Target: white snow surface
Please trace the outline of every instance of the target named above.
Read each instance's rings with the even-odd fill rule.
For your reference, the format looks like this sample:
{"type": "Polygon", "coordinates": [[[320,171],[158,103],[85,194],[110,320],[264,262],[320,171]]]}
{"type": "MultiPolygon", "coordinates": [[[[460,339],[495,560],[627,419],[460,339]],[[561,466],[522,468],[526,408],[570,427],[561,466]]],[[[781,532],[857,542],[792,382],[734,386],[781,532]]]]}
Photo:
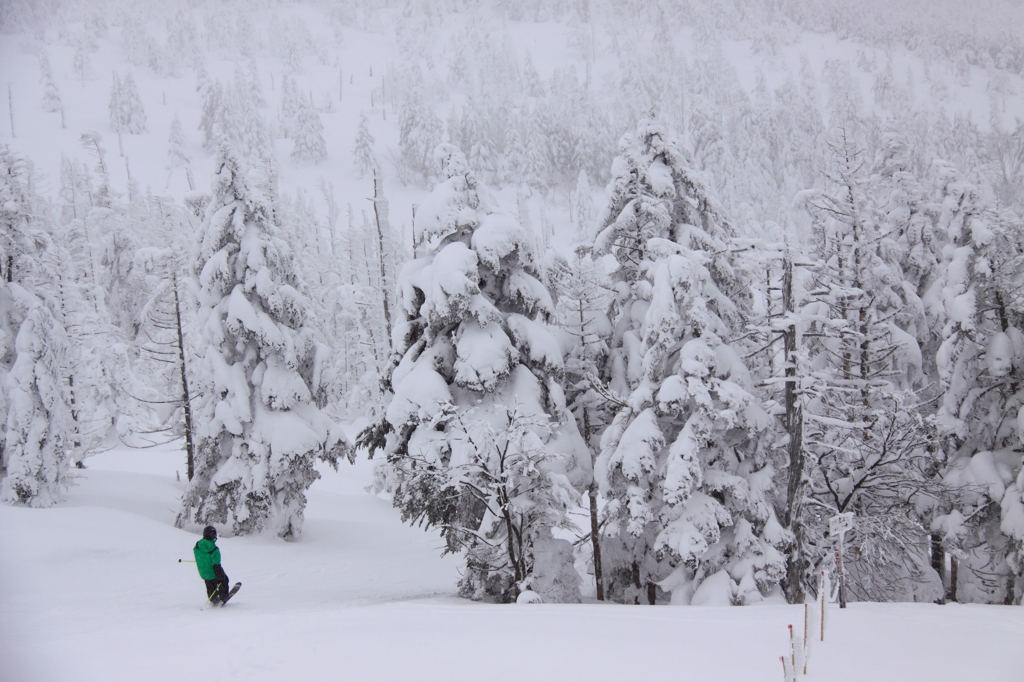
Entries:
{"type": "MultiPolygon", "coordinates": [[[[203,584],[189,560],[197,536],[172,527],[184,483],[175,480],[184,460],[178,444],[150,450],[114,450],[92,458],[65,502],[49,510],[0,506],[0,681],[360,680],[476,680],[484,669],[488,680],[639,680],[670,679],[777,682],[781,677],[780,655],[788,654],[788,624],[801,627],[803,608],[774,601],[747,607],[576,604],[485,605],[456,598],[457,560],[440,557],[441,538],[403,524],[389,502],[364,492],[373,463],[365,460],[330,471],[310,489],[303,540],[292,544],[268,536],[220,539],[226,573],[244,587],[224,609],[204,606],[203,584]]],[[[815,643],[807,679],[833,682],[1018,681],[1024,668],[1024,649],[1018,643],[1024,627],[1024,607],[853,603],[846,611],[831,605],[825,643],[815,643]]]]}

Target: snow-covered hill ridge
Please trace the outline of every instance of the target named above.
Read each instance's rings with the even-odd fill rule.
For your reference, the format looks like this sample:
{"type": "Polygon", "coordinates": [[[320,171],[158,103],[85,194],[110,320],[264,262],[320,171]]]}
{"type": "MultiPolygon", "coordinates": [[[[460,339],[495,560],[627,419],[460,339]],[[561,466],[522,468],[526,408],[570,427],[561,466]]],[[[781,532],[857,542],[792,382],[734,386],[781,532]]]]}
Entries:
{"type": "MultiPolygon", "coordinates": [[[[83,131],[98,130],[120,157],[109,164],[113,189],[127,196],[129,173],[140,190],[180,198],[189,187],[182,167],[167,168],[168,135],[175,115],[181,117],[185,150],[198,188],[205,189],[213,158],[202,146],[203,95],[197,91],[196,69],[230,87],[238,69],[254,69],[260,104],[284,194],[292,196],[300,187],[323,219],[327,209],[316,189],[322,178],[338,187],[338,201],[360,207],[368,191],[352,158],[361,116],[367,116],[373,152],[389,180],[422,185],[432,146],[446,139],[462,146],[484,179],[510,185],[526,181],[540,188],[556,182],[568,193],[581,167],[594,179],[605,179],[617,139],[652,108],[679,129],[701,164],[718,177],[774,141],[766,136],[805,137],[793,107],[809,105],[820,111],[827,127],[851,114],[901,129],[923,145],[913,151],[924,164],[950,144],[966,144],[965,131],[942,131],[960,116],[985,132],[996,122],[1011,131],[1024,110],[1020,72],[1024,58],[1011,26],[1022,20],[1011,3],[997,3],[968,22],[955,20],[953,4],[929,3],[929,12],[915,12],[900,2],[852,13],[841,3],[798,3],[780,12],[759,3],[697,3],[692,13],[671,4],[639,4],[631,10],[592,2],[582,16],[570,8],[505,8],[506,16],[470,2],[462,10],[415,3],[393,8],[368,3],[345,10],[312,4],[165,4],[144,13],[135,3],[69,3],[52,13],[10,2],[3,28],[1,73],[12,102],[2,133],[17,151],[27,154],[49,180],[40,188],[55,197],[60,187],[61,154],[87,161],[78,141],[83,131]],[[295,140],[288,139],[289,89],[315,106],[323,123],[327,158],[317,164],[290,158],[295,140]],[[132,74],[145,115],[143,132],[126,129],[115,146],[109,108],[113,77],[132,74]],[[784,129],[774,132],[762,126],[766,108],[784,129]],[[718,137],[728,153],[701,151],[718,137]],[[47,98],[48,83],[55,85],[57,101],[47,98]],[[810,99],[797,105],[794,87],[810,99]],[[545,157],[514,161],[515,153],[545,157]]],[[[768,198],[717,179],[731,203],[758,205],[768,198]]],[[[390,188],[402,225],[422,190],[390,188]]]]}
{"type": "MultiPolygon", "coordinates": [[[[775,604],[739,609],[704,607],[679,608],[606,605],[481,605],[454,598],[454,560],[438,558],[439,537],[402,525],[388,503],[362,492],[370,476],[367,465],[330,472],[310,490],[305,539],[298,544],[257,537],[220,539],[225,567],[232,581],[243,581],[243,589],[225,609],[204,608],[203,583],[187,560],[198,536],[172,528],[181,486],[173,472],[180,469],[180,451],[117,451],[94,457],[66,502],[47,511],[0,506],[0,651],[3,682],[176,681],[195,677],[210,680],[382,680],[459,681],[477,679],[484,669],[493,680],[600,680],[685,678],[710,682],[776,682],[782,676],[778,656],[788,652],[787,623],[802,623],[802,607],[775,604]]],[[[981,680],[1003,682],[1017,681],[1024,658],[1014,639],[1024,626],[1024,610],[982,606],[886,605],[854,604],[844,612],[832,606],[825,643],[814,647],[807,680],[892,682],[981,680]]]]}

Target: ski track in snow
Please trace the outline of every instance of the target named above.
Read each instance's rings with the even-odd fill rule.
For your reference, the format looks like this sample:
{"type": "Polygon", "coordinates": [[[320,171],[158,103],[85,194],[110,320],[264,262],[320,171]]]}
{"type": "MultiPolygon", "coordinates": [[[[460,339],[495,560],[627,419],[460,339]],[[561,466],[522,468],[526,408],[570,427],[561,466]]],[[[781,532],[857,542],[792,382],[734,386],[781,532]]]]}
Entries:
{"type": "MultiPolygon", "coordinates": [[[[338,474],[328,470],[310,491],[303,540],[291,544],[266,536],[220,539],[227,574],[244,587],[224,610],[203,605],[203,584],[187,560],[198,536],[172,527],[183,485],[172,472],[181,468],[182,453],[169,447],[153,451],[113,451],[94,457],[66,502],[50,510],[0,506],[0,675],[2,682],[84,680],[470,680],[485,674],[489,680],[599,680],[654,679],[777,681],[781,674],[779,656],[788,653],[788,623],[801,624],[801,608],[780,604],[735,608],[695,607],[628,607],[598,604],[519,606],[477,604],[456,598],[457,558],[441,558],[438,534],[403,525],[388,502],[363,492],[372,463],[343,464],[338,474]]],[[[853,604],[844,612],[831,609],[826,642],[812,650],[809,681],[1017,681],[1024,664],[1019,638],[1024,629],[1024,609],[1017,607],[915,604],[853,604]]]]}

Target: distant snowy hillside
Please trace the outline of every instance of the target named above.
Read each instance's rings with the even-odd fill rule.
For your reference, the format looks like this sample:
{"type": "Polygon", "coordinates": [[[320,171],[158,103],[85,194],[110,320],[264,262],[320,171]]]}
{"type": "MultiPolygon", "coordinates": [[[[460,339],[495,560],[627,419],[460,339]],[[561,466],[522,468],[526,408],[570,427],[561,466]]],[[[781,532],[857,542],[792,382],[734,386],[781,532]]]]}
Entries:
{"type": "MultiPolygon", "coordinates": [[[[180,198],[189,188],[183,169],[168,169],[168,140],[174,115],[179,116],[197,189],[206,190],[213,153],[203,149],[204,102],[195,73],[230,87],[252,77],[283,195],[312,197],[322,220],[326,209],[318,188],[322,179],[336,186],[336,201],[365,211],[369,186],[352,161],[360,116],[367,115],[375,156],[385,173],[399,226],[410,228],[411,207],[423,196],[425,161],[414,147],[449,140],[463,147],[473,165],[504,186],[536,181],[536,189],[549,189],[539,220],[553,230],[580,167],[604,181],[617,139],[651,108],[677,128],[705,170],[720,176],[772,144],[790,164],[798,161],[801,132],[798,108],[810,104],[827,125],[851,114],[880,129],[893,128],[927,144],[914,152],[924,161],[931,150],[966,142],[940,126],[976,126],[979,135],[1000,126],[1010,132],[1024,112],[1024,52],[1013,26],[1024,22],[1014,5],[994,2],[972,7],[969,22],[955,4],[868,3],[855,11],[825,3],[730,3],[637,4],[630,9],[602,3],[515,3],[515,8],[473,3],[449,7],[434,3],[352,3],[343,9],[320,3],[165,3],[143,10],[135,4],[71,2],[53,13],[13,1],[2,18],[2,75],[12,102],[2,133],[15,150],[29,155],[48,180],[40,189],[54,198],[60,189],[61,154],[87,161],[78,139],[84,131],[97,130],[117,157],[109,163],[113,190],[127,195],[129,174],[140,191],[180,198]],[[327,159],[316,163],[291,158],[295,140],[287,138],[289,97],[311,102],[322,120],[327,159]],[[115,137],[109,110],[113,77],[132,75],[146,116],[144,130],[115,137]],[[514,138],[543,157],[516,169],[514,138]],[[50,82],[59,94],[59,109],[45,103],[50,82]],[[718,142],[725,153],[701,150],[718,142]]],[[[753,185],[729,190],[734,207],[768,201],[753,185]]],[[[783,218],[792,191],[785,191],[772,217],[783,218]]]]}

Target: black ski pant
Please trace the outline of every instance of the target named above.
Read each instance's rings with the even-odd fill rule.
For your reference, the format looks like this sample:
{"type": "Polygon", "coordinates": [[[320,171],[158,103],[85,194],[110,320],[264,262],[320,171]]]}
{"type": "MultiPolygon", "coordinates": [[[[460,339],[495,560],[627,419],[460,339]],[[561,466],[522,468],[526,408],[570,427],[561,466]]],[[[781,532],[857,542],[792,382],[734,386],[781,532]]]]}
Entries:
{"type": "Polygon", "coordinates": [[[205,580],[207,593],[209,601],[222,601],[226,600],[229,592],[229,581],[225,574],[222,579],[205,580]]]}

